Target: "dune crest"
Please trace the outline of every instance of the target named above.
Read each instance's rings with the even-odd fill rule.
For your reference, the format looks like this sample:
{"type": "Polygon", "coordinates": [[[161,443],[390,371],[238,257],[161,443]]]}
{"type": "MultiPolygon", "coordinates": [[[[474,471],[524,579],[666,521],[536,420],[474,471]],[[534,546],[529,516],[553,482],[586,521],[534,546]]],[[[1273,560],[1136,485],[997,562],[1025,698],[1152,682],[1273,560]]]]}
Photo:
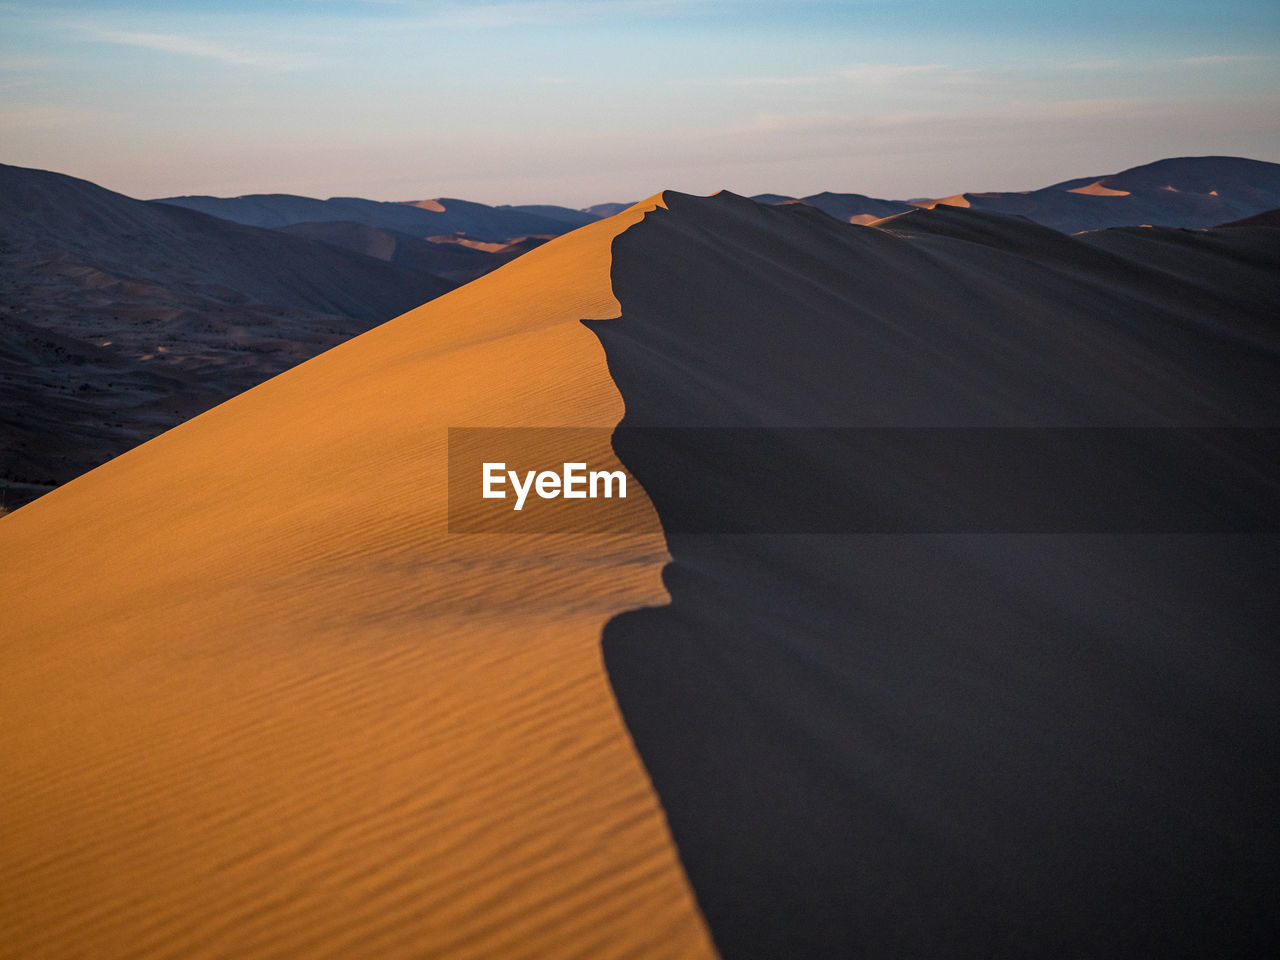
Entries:
{"type": "Polygon", "coordinates": [[[601,625],[618,610],[666,600],[659,572],[668,555],[655,516],[650,533],[627,536],[448,537],[444,525],[447,426],[613,426],[624,412],[599,344],[579,320],[619,315],[610,284],[610,243],[653,203],[583,229],[267,382],[70,483],[0,522],[0,548],[9,572],[0,603],[6,755],[0,817],[6,825],[0,924],[6,955],[28,957],[712,957],[714,952],[677,860],[663,816],[619,714],[600,663],[601,625]]]}
{"type": "Polygon", "coordinates": [[[1100,180],[1087,185],[1071,189],[1066,192],[1091,196],[1118,197],[1131,195],[1129,191],[1111,189],[1103,185],[1100,180]]]}
{"type": "Polygon", "coordinates": [[[932,210],[939,206],[949,206],[961,208],[967,208],[972,205],[965,194],[962,193],[941,198],[935,199],[915,204],[918,208],[932,210]]]}

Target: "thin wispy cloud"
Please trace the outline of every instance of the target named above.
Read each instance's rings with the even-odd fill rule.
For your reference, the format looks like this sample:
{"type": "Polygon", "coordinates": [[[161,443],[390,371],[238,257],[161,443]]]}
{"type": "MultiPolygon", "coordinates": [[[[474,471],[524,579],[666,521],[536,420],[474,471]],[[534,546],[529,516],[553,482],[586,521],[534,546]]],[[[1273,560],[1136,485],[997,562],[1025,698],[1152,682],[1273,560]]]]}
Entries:
{"type": "Polygon", "coordinates": [[[1255,55],[1238,54],[1240,55],[1212,55],[1172,58],[1116,58],[1073,61],[1063,64],[1066,69],[1077,71],[1097,71],[1144,70],[1163,69],[1172,67],[1233,66],[1256,62],[1260,62],[1266,58],[1255,55]]]}
{"type": "Polygon", "coordinates": [[[597,22],[637,16],[668,17],[733,4],[725,0],[500,0],[490,3],[432,2],[428,0],[368,0],[370,6],[399,14],[388,19],[382,26],[403,25],[406,21],[418,26],[475,29],[529,26],[562,26],[570,23],[597,22]]]}
{"type": "Polygon", "coordinates": [[[710,135],[734,137],[767,134],[793,133],[837,129],[848,126],[860,119],[844,113],[829,111],[811,111],[800,113],[760,112],[743,121],[729,124],[717,130],[710,131],[710,135]]]}
{"type": "Polygon", "coordinates": [[[882,64],[860,63],[844,67],[836,71],[838,78],[862,85],[887,85],[918,77],[925,76],[935,79],[947,72],[947,68],[940,64],[882,64]]]}
{"type": "Polygon", "coordinates": [[[1156,110],[1169,108],[1164,102],[1148,97],[1085,97],[1059,100],[1019,100],[985,110],[984,116],[991,119],[1111,121],[1125,121],[1138,119],[1149,115],[1156,110]]]}
{"type": "Polygon", "coordinates": [[[907,64],[856,63],[821,73],[781,76],[744,77],[731,81],[734,85],[760,87],[796,87],[823,84],[845,84],[857,86],[890,86],[906,84],[918,80],[927,80],[931,83],[952,85],[981,82],[987,77],[984,71],[955,68],[939,63],[907,64]]]}
{"type": "Polygon", "coordinates": [[[768,76],[735,78],[731,82],[735,86],[789,87],[813,85],[834,80],[835,74],[815,75],[779,76],[768,76]]]}
{"type": "Polygon", "coordinates": [[[1183,58],[1171,61],[1172,63],[1188,65],[1228,65],[1259,61],[1261,57],[1254,55],[1212,55],[1183,58]]]}
{"type": "Polygon", "coordinates": [[[250,67],[278,71],[288,71],[309,68],[322,63],[322,59],[306,53],[247,49],[201,38],[174,34],[85,28],[87,39],[98,42],[142,48],[167,53],[208,59],[229,65],[250,67]]]}
{"type": "Polygon", "coordinates": [[[1161,108],[1161,102],[1146,98],[1101,97],[1054,100],[1016,100],[962,110],[918,110],[879,114],[832,111],[814,111],[794,113],[760,111],[744,121],[726,125],[710,133],[714,136],[741,137],[761,134],[835,132],[850,133],[916,127],[931,127],[941,123],[976,126],[980,130],[986,123],[1011,121],[1042,122],[1060,120],[1096,121],[1131,119],[1150,115],[1161,108]]]}
{"type": "Polygon", "coordinates": [[[372,180],[411,184],[429,169],[441,194],[475,188],[476,199],[532,198],[530,177],[547,173],[566,197],[589,204],[606,195],[631,196],[639,184],[667,187],[680,171],[750,170],[776,178],[760,187],[787,193],[803,181],[815,192],[857,175],[908,186],[935,167],[940,143],[949,145],[948,180],[967,187],[966,169],[985,175],[996,136],[1012,170],[1029,185],[1076,162],[1102,171],[1117,148],[1156,155],[1223,153],[1278,157],[1274,91],[1280,53],[1266,0],[1221,0],[1218,17],[1204,18],[1191,0],[1170,0],[1146,30],[1127,14],[1107,32],[1095,27],[1114,9],[1097,0],[1091,12],[1041,5],[1000,5],[999,30],[979,17],[960,31],[930,3],[815,0],[223,0],[0,0],[0,80],[0,124],[10,156],[50,169],[73,168],[142,194],[209,192],[208,178],[230,192],[259,192],[265,184],[333,193],[361,193],[372,180]],[[247,76],[267,95],[249,97],[235,80],[247,76]],[[118,118],[60,111],[115,107],[118,118]]]}

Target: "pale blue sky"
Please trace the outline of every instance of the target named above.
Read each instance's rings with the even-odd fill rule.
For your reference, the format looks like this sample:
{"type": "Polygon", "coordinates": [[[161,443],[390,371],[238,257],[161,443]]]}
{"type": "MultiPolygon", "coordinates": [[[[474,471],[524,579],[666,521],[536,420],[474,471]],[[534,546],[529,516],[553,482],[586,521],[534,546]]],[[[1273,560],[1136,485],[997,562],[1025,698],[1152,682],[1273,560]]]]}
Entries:
{"type": "Polygon", "coordinates": [[[493,203],[555,202],[571,205],[637,199],[661,190],[807,193],[825,189],[900,198],[988,189],[1024,189],[1176,155],[1230,154],[1280,162],[1280,5],[1273,0],[1082,2],[1046,6],[1019,1],[513,0],[506,2],[340,0],[46,3],[0,2],[0,161],[67,172],[135,196],[277,192],[398,199],[457,196],[493,203]]]}

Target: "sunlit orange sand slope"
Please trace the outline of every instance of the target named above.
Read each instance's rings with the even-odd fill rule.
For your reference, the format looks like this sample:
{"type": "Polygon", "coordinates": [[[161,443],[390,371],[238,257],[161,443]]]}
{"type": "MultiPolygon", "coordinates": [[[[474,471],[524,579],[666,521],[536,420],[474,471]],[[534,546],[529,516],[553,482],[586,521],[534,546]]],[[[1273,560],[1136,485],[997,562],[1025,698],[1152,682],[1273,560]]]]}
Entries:
{"type": "Polygon", "coordinates": [[[309,362],[119,458],[1,521],[0,694],[5,751],[0,796],[0,952],[7,958],[707,957],[714,953],[681,871],[659,806],[619,716],[599,658],[601,626],[619,610],[665,600],[659,572],[668,554],[655,516],[647,533],[624,536],[452,536],[445,533],[446,426],[614,425],[624,412],[597,339],[579,320],[618,315],[609,279],[611,241],[652,202],[553,242],[499,271],[309,362]]]}

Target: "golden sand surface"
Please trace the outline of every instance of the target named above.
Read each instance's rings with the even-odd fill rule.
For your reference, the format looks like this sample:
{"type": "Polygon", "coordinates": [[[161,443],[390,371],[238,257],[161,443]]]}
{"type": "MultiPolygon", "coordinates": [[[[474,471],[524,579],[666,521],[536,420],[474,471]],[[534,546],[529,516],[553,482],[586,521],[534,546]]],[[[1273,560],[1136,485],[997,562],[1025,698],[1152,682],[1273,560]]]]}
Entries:
{"type": "Polygon", "coordinates": [[[1096,181],[1093,183],[1072,189],[1067,192],[1091,196],[1112,197],[1128,196],[1131,195],[1129,191],[1119,190],[1109,188],[1103,185],[1101,181],[1096,181]]]}
{"type": "Polygon", "coordinates": [[[959,194],[913,203],[913,205],[921,209],[934,209],[939,206],[942,205],[965,208],[972,206],[964,193],[959,194]]]}
{"type": "Polygon", "coordinates": [[[559,238],[503,268],[322,355],[156,438],[0,521],[5,580],[0,596],[0,722],[6,747],[0,803],[0,953],[6,958],[683,958],[715,956],[656,798],[619,714],[600,659],[600,628],[617,611],[666,600],[659,573],[669,556],[655,515],[649,532],[629,535],[461,536],[446,533],[446,429],[451,426],[614,426],[624,412],[598,340],[579,320],[619,315],[610,284],[610,243],[659,199],[559,238]]]}

